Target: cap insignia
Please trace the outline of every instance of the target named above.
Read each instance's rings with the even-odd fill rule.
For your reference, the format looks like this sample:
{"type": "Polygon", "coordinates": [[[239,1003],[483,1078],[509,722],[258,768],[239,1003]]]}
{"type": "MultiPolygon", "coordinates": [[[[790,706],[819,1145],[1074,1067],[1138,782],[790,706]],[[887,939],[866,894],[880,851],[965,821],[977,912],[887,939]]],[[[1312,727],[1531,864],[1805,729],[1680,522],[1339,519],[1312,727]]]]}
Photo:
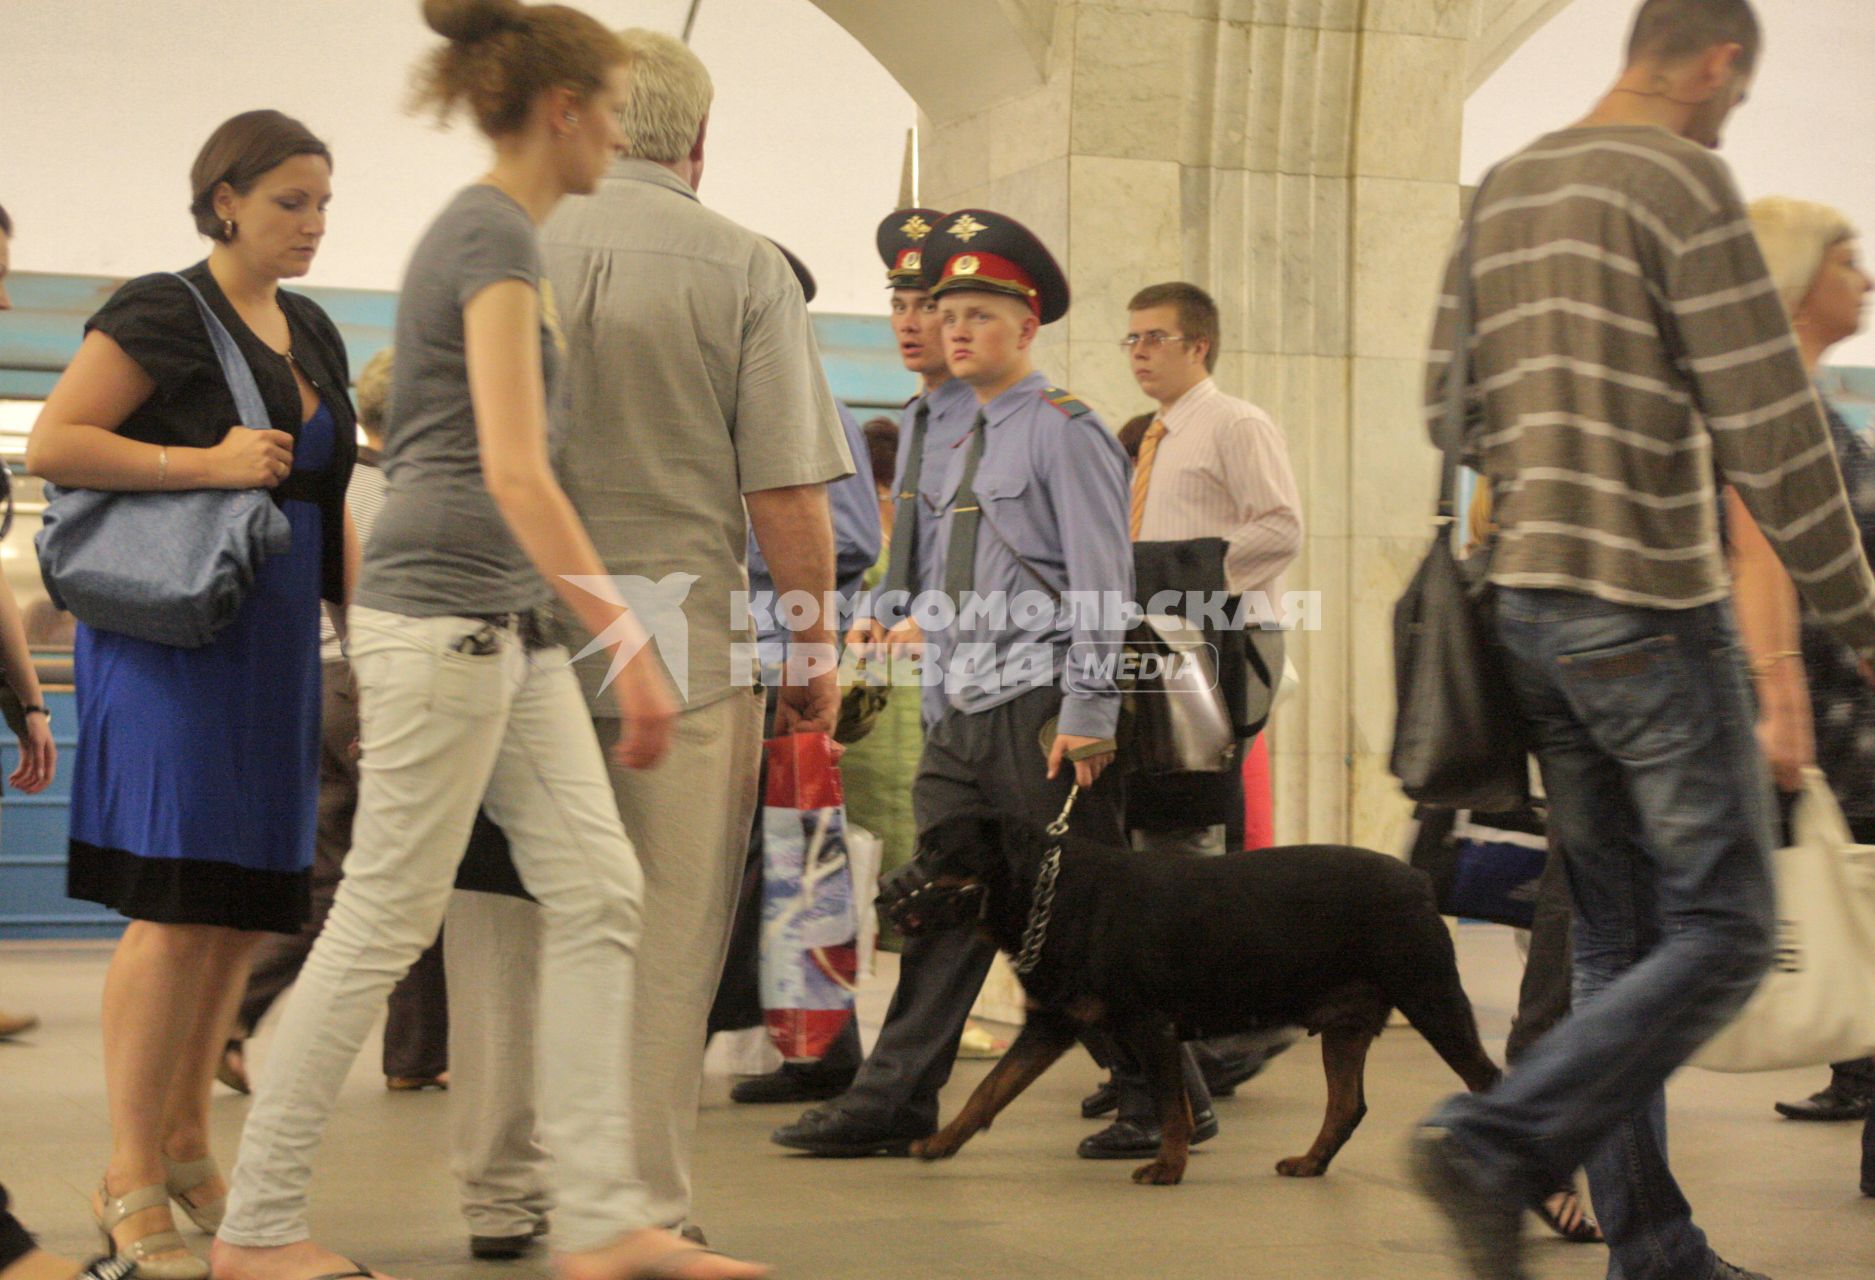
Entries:
{"type": "Polygon", "coordinates": [[[922,264],[921,252],[917,250],[910,250],[905,253],[902,260],[903,269],[916,270],[921,268],[922,264]]]}
{"type": "Polygon", "coordinates": [[[957,240],[967,243],[976,235],[988,229],[986,225],[978,221],[971,215],[967,213],[951,225],[950,232],[957,240]]]}
{"type": "Polygon", "coordinates": [[[921,241],[929,235],[932,227],[919,215],[915,214],[898,229],[902,234],[914,242],[921,241]]]}
{"type": "Polygon", "coordinates": [[[979,259],[974,255],[962,255],[952,262],[950,274],[954,276],[975,275],[981,266],[979,259]]]}

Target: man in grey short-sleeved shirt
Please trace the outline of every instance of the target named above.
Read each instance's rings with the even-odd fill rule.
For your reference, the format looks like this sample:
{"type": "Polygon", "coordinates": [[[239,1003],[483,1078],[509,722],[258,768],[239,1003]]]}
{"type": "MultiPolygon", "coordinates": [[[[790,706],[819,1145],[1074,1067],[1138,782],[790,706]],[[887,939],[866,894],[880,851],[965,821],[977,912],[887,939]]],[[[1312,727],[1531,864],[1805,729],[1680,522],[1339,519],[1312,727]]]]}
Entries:
{"type": "MultiPolygon", "coordinates": [[[[645,870],[644,934],[637,956],[631,1087],[637,1165],[659,1225],[676,1226],[688,1218],[690,1149],[696,1119],[707,1016],[720,971],[755,805],[763,710],[746,611],[732,611],[732,596],[746,590],[745,547],[751,525],[779,592],[806,591],[821,599],[833,590],[834,555],[825,484],[854,470],[795,276],[774,245],[698,203],[710,79],[695,55],[672,37],[637,30],[621,35],[631,60],[631,92],[620,113],[633,155],[618,160],[593,196],[566,200],[542,230],[543,263],[567,342],[565,423],[555,442],[555,465],[609,572],[646,621],[686,703],[665,762],[652,771],[612,773],[623,820],[645,870]],[[682,596],[681,627],[668,605],[682,596]]],[[[453,1015],[452,1088],[458,1092],[455,1163],[473,1236],[525,1249],[545,1209],[531,1122],[531,1037],[504,975],[527,971],[539,931],[531,904],[488,894],[458,893],[447,923],[453,1015]]],[[[780,691],[777,731],[832,728],[839,692],[831,675],[780,691]]],[[[793,631],[794,649],[833,644],[831,630],[817,621],[793,631]]],[[[591,703],[604,741],[617,734],[610,698],[591,703]]],[[[607,673],[603,652],[581,674],[590,697],[607,673]]]]}

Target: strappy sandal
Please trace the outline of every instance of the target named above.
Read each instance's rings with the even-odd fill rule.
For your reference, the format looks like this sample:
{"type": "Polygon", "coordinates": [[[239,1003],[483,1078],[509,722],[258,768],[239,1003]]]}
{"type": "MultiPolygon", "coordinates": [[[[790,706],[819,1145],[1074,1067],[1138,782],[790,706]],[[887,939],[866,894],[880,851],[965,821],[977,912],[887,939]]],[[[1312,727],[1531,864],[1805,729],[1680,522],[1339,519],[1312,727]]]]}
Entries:
{"type": "Polygon", "coordinates": [[[208,1280],[210,1272],[206,1262],[189,1251],[183,1237],[173,1229],[156,1231],[126,1244],[118,1242],[112,1233],[128,1218],[151,1209],[168,1208],[170,1195],[166,1187],[155,1185],[137,1189],[122,1197],[112,1197],[102,1182],[99,1189],[100,1205],[93,1210],[107,1249],[115,1256],[134,1262],[140,1280],[208,1280]],[[156,1257],[167,1253],[181,1253],[180,1257],[156,1257]]]}
{"type": "Polygon", "coordinates": [[[179,1204],[198,1229],[213,1236],[219,1229],[225,1212],[227,1197],[223,1175],[213,1156],[209,1155],[195,1160],[174,1161],[165,1156],[164,1161],[167,1176],[165,1188],[171,1200],[179,1204]],[[224,1191],[220,1196],[199,1203],[191,1195],[212,1180],[223,1177],[224,1191]]]}
{"type": "Polygon", "coordinates": [[[1552,1193],[1532,1209],[1555,1234],[1567,1242],[1585,1244],[1604,1243],[1604,1236],[1598,1224],[1583,1210],[1579,1193],[1573,1185],[1552,1193]],[[1559,1200],[1561,1204],[1553,1211],[1551,1205],[1559,1200]]]}

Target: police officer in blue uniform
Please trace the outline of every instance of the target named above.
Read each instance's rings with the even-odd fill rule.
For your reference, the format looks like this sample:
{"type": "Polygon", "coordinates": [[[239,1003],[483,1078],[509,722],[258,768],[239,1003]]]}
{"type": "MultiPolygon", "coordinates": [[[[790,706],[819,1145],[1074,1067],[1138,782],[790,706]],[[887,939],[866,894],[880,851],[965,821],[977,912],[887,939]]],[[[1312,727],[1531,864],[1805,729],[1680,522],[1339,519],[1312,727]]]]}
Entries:
{"type": "MultiPolygon", "coordinates": [[[[879,223],[875,244],[887,273],[894,334],[904,366],[920,378],[920,391],[903,407],[897,460],[891,558],[881,592],[912,594],[940,589],[941,549],[931,533],[949,458],[974,419],[976,401],[967,384],[952,379],[945,362],[935,309],[922,278],[922,244],[945,214],[930,208],[902,208],[879,223]]],[[[785,1065],[769,1074],[741,1081],[730,1091],[733,1100],[745,1104],[819,1101],[837,1097],[851,1085],[863,1056],[856,1022],[851,1022],[818,1063],[785,1065]]],[[[909,626],[892,638],[901,656],[893,658],[895,684],[913,667],[910,652],[918,637],[909,626]]],[[[922,720],[927,731],[945,709],[941,684],[922,687],[922,720]]],[[[888,640],[886,625],[873,626],[868,618],[848,641],[884,647],[888,640]]],[[[894,696],[910,696],[913,690],[901,687],[894,696]]]]}
{"type": "MultiPolygon", "coordinates": [[[[1119,847],[1125,843],[1120,776],[1109,770],[1120,708],[1109,662],[1123,640],[1118,619],[1054,606],[1063,598],[1093,602],[1131,599],[1132,555],[1128,537],[1128,464],[1122,447],[1091,410],[1032,369],[1031,348],[1039,328],[1067,313],[1069,288],[1051,254],[1030,231],[1001,214],[976,208],[946,216],[919,250],[922,281],[936,304],[949,371],[969,393],[970,421],[960,441],[903,452],[925,468],[901,493],[919,492],[915,532],[918,585],[938,582],[889,633],[900,641],[916,638],[922,620],[943,655],[940,715],[930,726],[912,798],[920,830],[959,813],[983,812],[1043,827],[1059,816],[1072,786],[1080,787],[1071,822],[1119,847]],[[945,624],[946,605],[964,610],[945,624]]],[[[995,952],[975,930],[962,929],[910,940],[902,957],[899,983],[877,1045],[846,1093],[772,1135],[778,1145],[828,1157],[897,1154],[936,1128],[939,1090],[948,1078],[968,1011],[995,952]]],[[[873,608],[881,626],[892,623],[893,593],[880,592],[873,608]]],[[[901,554],[907,496],[895,521],[894,564],[901,554]]]]}

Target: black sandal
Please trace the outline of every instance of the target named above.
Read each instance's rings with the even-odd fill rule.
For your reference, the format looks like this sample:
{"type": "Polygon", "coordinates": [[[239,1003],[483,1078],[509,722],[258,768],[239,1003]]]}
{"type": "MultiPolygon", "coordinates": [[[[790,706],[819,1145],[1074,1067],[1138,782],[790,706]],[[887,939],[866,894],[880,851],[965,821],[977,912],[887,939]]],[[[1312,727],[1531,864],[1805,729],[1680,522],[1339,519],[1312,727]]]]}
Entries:
{"type": "Polygon", "coordinates": [[[1553,1231],[1566,1242],[1583,1244],[1605,1243],[1605,1238],[1598,1224],[1583,1210],[1580,1195],[1575,1186],[1571,1185],[1553,1192],[1532,1209],[1538,1217],[1553,1231]],[[1551,1204],[1560,1200],[1560,1206],[1552,1211],[1551,1204]]]}

